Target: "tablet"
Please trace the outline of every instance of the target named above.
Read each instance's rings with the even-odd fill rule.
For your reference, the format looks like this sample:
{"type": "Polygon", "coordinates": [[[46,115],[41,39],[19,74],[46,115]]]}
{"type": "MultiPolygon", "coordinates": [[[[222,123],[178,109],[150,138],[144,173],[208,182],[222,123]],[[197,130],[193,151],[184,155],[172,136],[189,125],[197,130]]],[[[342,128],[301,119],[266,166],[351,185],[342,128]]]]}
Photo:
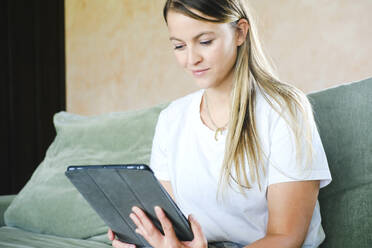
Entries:
{"type": "Polygon", "coordinates": [[[140,235],[135,232],[136,226],[130,218],[129,215],[133,206],[138,206],[144,211],[158,229],[163,233],[160,222],[157,219],[154,209],[155,205],[162,208],[172,223],[176,234],[180,241],[189,241],[193,239],[193,234],[189,222],[166,191],[155,177],[152,171],[147,165],[141,164],[125,164],[123,165],[97,165],[75,166],[69,166],[65,174],[76,188],[108,226],[113,230],[119,240],[142,247],[150,246],[146,240],[140,235]]]}

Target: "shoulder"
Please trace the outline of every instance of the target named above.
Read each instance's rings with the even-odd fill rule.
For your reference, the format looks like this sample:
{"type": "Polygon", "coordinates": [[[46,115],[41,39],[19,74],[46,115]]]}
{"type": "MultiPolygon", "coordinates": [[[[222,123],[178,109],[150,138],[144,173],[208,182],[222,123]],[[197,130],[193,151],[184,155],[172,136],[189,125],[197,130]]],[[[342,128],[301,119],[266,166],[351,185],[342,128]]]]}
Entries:
{"type": "Polygon", "coordinates": [[[184,126],[188,116],[192,116],[192,112],[193,108],[197,102],[200,98],[204,90],[200,90],[177,99],[173,101],[164,109],[160,112],[156,127],[156,132],[157,136],[161,135],[163,142],[169,143],[173,142],[176,137],[177,139],[177,134],[184,126]]]}
{"type": "Polygon", "coordinates": [[[282,106],[275,101],[273,97],[272,97],[264,91],[262,90],[257,90],[256,92],[255,107],[255,115],[256,121],[258,125],[271,125],[278,119],[279,115],[280,114],[276,111],[283,111],[283,110],[282,106]]]}
{"type": "Polygon", "coordinates": [[[173,121],[179,118],[187,113],[192,105],[197,103],[196,101],[200,98],[203,92],[203,90],[198,90],[187,95],[172,101],[166,108],[162,110],[159,117],[166,118],[169,120],[167,121],[173,121]]]}
{"type": "Polygon", "coordinates": [[[301,91],[297,90],[295,96],[282,98],[284,96],[278,97],[272,96],[262,90],[256,90],[256,106],[257,118],[263,118],[261,117],[269,118],[271,123],[276,122],[284,121],[288,123],[292,121],[299,123],[305,121],[309,122],[313,122],[313,110],[311,105],[305,94],[301,91]],[[263,116],[262,113],[266,113],[263,116]]]}
{"type": "MultiPolygon", "coordinates": [[[[311,109],[303,99],[297,99],[301,105],[300,107],[292,102],[293,100],[289,98],[285,100],[283,98],[272,96],[263,91],[257,90],[255,105],[255,120],[256,128],[261,139],[269,146],[277,136],[277,141],[284,137],[294,135],[299,130],[308,131],[313,132],[314,126],[311,109]],[[292,109],[288,108],[292,105],[292,109]],[[299,111],[301,107],[302,111],[299,111]]],[[[306,133],[300,132],[304,135],[306,133]]]]}

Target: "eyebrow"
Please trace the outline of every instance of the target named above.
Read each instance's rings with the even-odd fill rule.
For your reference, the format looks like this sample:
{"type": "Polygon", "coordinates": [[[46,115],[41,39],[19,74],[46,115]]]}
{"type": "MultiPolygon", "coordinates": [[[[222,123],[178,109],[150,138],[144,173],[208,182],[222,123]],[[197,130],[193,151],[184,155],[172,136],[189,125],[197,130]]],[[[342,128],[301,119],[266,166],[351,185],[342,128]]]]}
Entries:
{"type": "MultiPolygon", "coordinates": [[[[207,34],[214,34],[214,32],[210,31],[204,31],[206,32],[202,32],[197,35],[194,37],[193,36],[193,40],[195,40],[199,38],[199,37],[204,35],[207,34]]],[[[174,40],[181,41],[183,40],[174,37],[170,37],[170,40],[174,40]]]]}

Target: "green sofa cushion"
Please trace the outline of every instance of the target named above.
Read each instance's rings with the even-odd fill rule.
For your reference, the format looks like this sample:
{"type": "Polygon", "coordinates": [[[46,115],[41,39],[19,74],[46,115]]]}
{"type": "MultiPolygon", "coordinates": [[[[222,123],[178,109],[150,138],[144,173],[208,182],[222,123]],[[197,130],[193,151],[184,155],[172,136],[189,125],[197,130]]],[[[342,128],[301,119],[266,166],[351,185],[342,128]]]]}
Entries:
{"type": "Polygon", "coordinates": [[[6,211],[4,216],[6,225],[20,228],[34,232],[72,238],[87,238],[107,232],[107,227],[91,208],[65,176],[64,173],[68,165],[101,164],[136,163],[149,163],[152,141],[158,116],[165,104],[148,109],[128,112],[106,114],[98,116],[86,117],[64,112],[57,113],[54,117],[54,123],[57,134],[55,139],[47,151],[45,159],[38,167],[29,181],[17,196],[6,211]]]}
{"type": "Polygon", "coordinates": [[[1,195],[0,198],[0,226],[4,226],[5,225],[4,218],[4,214],[6,210],[9,206],[13,200],[15,196],[16,195],[1,195]]]}
{"type": "Polygon", "coordinates": [[[319,199],[324,228],[326,235],[326,241],[320,246],[324,248],[355,247],[362,248],[372,247],[372,121],[372,78],[355,83],[347,84],[310,94],[308,96],[313,105],[321,139],[326,153],[333,180],[331,184],[320,191],[319,199]]]}
{"type": "Polygon", "coordinates": [[[113,246],[96,241],[76,239],[60,237],[49,235],[41,234],[37,234],[22,230],[17,228],[9,227],[0,227],[0,247],[13,248],[39,248],[43,247],[64,248],[109,248],[113,246]]]}

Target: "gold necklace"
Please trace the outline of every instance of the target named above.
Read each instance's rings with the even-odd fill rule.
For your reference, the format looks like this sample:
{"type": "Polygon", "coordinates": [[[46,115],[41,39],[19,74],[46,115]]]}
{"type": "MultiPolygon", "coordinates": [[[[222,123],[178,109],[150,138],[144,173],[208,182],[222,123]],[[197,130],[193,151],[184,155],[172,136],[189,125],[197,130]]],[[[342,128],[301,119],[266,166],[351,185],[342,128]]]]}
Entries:
{"type": "Polygon", "coordinates": [[[223,126],[222,127],[218,127],[213,120],[210,113],[207,101],[207,97],[206,93],[204,93],[204,97],[207,111],[208,116],[211,122],[216,129],[214,138],[215,138],[216,141],[218,141],[218,138],[217,137],[219,132],[222,136],[223,129],[224,131],[227,126],[229,122],[229,121],[223,126]]]}

